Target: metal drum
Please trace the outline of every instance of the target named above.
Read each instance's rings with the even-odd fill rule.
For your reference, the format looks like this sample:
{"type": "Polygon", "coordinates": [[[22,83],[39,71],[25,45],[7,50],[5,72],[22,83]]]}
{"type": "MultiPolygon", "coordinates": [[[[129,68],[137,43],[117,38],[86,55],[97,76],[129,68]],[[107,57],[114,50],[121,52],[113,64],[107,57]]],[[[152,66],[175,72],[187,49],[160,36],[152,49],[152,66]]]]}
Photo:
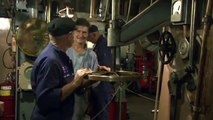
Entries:
{"type": "Polygon", "coordinates": [[[32,18],[31,18],[22,23],[17,32],[16,35],[17,44],[24,54],[35,57],[38,56],[41,51],[45,48],[49,41],[48,35],[47,32],[47,23],[44,21],[38,19],[32,18]]]}

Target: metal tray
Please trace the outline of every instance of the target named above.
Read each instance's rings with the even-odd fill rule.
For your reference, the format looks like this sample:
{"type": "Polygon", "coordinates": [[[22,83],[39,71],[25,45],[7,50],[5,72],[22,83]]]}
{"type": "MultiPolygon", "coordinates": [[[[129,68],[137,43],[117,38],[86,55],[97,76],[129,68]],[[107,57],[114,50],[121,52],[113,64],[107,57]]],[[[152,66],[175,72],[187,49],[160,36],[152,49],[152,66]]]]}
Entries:
{"type": "Polygon", "coordinates": [[[93,72],[89,74],[88,73],[87,79],[91,80],[100,81],[115,82],[123,82],[135,80],[141,80],[142,78],[142,74],[138,73],[139,72],[125,71],[116,71],[114,72],[110,71],[112,72],[103,71],[99,71],[97,72],[93,72]]]}

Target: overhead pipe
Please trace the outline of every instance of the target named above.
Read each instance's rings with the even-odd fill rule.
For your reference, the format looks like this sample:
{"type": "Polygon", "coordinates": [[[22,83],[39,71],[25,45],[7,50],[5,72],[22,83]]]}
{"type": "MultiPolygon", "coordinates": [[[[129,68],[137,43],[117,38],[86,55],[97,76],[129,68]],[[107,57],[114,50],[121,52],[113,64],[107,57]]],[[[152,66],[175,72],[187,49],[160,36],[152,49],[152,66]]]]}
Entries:
{"type": "Polygon", "coordinates": [[[107,14],[109,7],[109,0],[106,0],[106,4],[105,8],[103,21],[105,21],[107,16],[107,14]]]}
{"type": "Polygon", "coordinates": [[[90,13],[89,18],[94,18],[95,14],[95,0],[91,0],[90,3],[90,13]]]}
{"type": "Polygon", "coordinates": [[[47,5],[45,9],[46,9],[45,12],[46,21],[49,23],[51,20],[51,11],[52,13],[51,8],[52,5],[51,0],[47,0],[47,5]]]}
{"type": "Polygon", "coordinates": [[[113,47],[118,46],[118,42],[120,38],[119,36],[120,36],[119,30],[118,29],[116,25],[116,19],[117,11],[116,13],[117,8],[116,10],[117,5],[116,0],[112,0],[112,10],[110,24],[109,22],[108,34],[107,39],[108,37],[108,46],[113,47]]]}
{"type": "Polygon", "coordinates": [[[113,17],[111,19],[112,21],[115,20],[116,16],[116,0],[112,0],[112,13],[111,17],[113,17]]]}
{"type": "Polygon", "coordinates": [[[211,24],[212,14],[212,0],[208,0],[207,3],[206,12],[204,18],[204,24],[202,37],[203,39],[202,38],[202,43],[200,57],[199,61],[200,60],[198,72],[198,83],[197,90],[195,95],[195,99],[194,103],[193,112],[192,120],[198,120],[201,110],[202,105],[201,104],[201,100],[203,91],[203,87],[204,83],[203,76],[205,76],[204,73],[206,59],[207,45],[207,37],[208,37],[211,24]]]}
{"type": "Polygon", "coordinates": [[[194,67],[192,66],[194,66],[193,60],[194,62],[193,58],[194,60],[194,43],[195,39],[196,25],[195,26],[196,20],[196,16],[197,10],[196,12],[197,6],[197,1],[195,0],[192,1],[191,14],[191,18],[190,25],[191,23],[190,28],[190,40],[189,40],[190,42],[189,46],[190,46],[189,56],[190,66],[194,67]]]}
{"type": "Polygon", "coordinates": [[[132,0],[129,0],[128,11],[127,16],[127,20],[128,22],[129,18],[131,8],[132,0]]]}
{"type": "Polygon", "coordinates": [[[110,47],[112,47],[113,64],[113,70],[120,69],[120,48],[118,44],[120,40],[120,32],[118,28],[117,29],[116,18],[117,13],[118,15],[117,10],[118,7],[116,6],[119,5],[117,1],[116,3],[117,0],[112,0],[112,8],[111,8],[112,10],[111,19],[109,23],[109,25],[107,37],[107,45],[110,47]]]}

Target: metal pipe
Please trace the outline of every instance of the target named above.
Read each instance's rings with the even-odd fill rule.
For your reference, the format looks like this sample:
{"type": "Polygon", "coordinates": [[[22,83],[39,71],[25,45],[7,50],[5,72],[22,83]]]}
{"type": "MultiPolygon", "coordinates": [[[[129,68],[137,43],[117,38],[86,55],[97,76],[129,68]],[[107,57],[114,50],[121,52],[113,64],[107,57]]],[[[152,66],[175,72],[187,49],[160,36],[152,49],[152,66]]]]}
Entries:
{"type": "Polygon", "coordinates": [[[45,11],[45,17],[47,22],[50,22],[51,18],[51,11],[52,13],[51,8],[51,4],[52,6],[51,0],[48,0],[47,2],[46,11],[45,9],[46,13],[45,11]]]}
{"type": "Polygon", "coordinates": [[[112,0],[112,14],[111,18],[112,16],[111,20],[114,21],[116,17],[116,0],[112,0]]]}
{"type": "Polygon", "coordinates": [[[121,2],[120,1],[122,0],[116,0],[116,8],[115,6],[116,10],[116,15],[115,13],[116,17],[118,15],[120,15],[120,8],[121,2]]]}
{"type": "Polygon", "coordinates": [[[153,0],[151,0],[150,2],[150,6],[153,2],[153,0]]]}
{"type": "Polygon", "coordinates": [[[33,4],[35,5],[31,8],[31,14],[32,16],[30,17],[34,18],[38,18],[38,2],[39,1],[35,0],[33,4]]]}
{"type": "Polygon", "coordinates": [[[118,47],[115,47],[116,51],[116,61],[115,59],[116,63],[116,69],[119,70],[121,69],[120,63],[121,59],[120,61],[121,55],[120,57],[121,53],[120,55],[121,51],[120,46],[116,46],[118,47]]]}
{"type": "Polygon", "coordinates": [[[190,34],[190,38],[189,42],[190,40],[190,45],[189,58],[189,62],[191,66],[195,66],[193,65],[194,53],[194,47],[195,33],[196,27],[195,29],[196,15],[196,8],[197,4],[196,0],[193,0],[192,2],[191,15],[191,19],[190,34]]]}
{"type": "Polygon", "coordinates": [[[119,31],[116,27],[116,0],[112,0],[112,12],[111,19],[109,23],[109,25],[107,37],[108,40],[107,43],[108,41],[107,45],[111,47],[113,47],[118,46],[118,42],[120,39],[120,35],[119,31]]]}
{"type": "Polygon", "coordinates": [[[106,20],[107,12],[109,8],[109,0],[106,0],[106,7],[104,13],[104,17],[103,21],[105,21],[106,20]]]}
{"type": "MultiPolygon", "coordinates": [[[[159,66],[160,66],[159,76],[158,74],[157,88],[155,89],[157,89],[156,92],[155,102],[154,115],[154,119],[152,120],[157,120],[158,116],[157,118],[158,113],[157,115],[159,107],[159,99],[161,84],[163,79],[163,75],[164,65],[161,61],[159,66]]],[[[165,54],[163,54],[163,59],[165,56],[165,54]]]]}
{"type": "Polygon", "coordinates": [[[201,101],[203,90],[203,86],[205,81],[203,80],[203,76],[205,76],[204,73],[206,57],[206,53],[207,49],[206,50],[207,42],[207,38],[209,34],[209,31],[211,22],[210,20],[212,16],[211,17],[212,13],[212,0],[208,0],[207,3],[206,11],[204,20],[204,24],[202,38],[203,38],[202,42],[201,51],[199,67],[198,72],[198,84],[196,93],[195,97],[194,108],[192,119],[193,120],[198,120],[201,106],[201,101]]]}
{"type": "Polygon", "coordinates": [[[90,3],[90,13],[89,18],[93,18],[95,13],[95,0],[91,0],[90,3]]]}
{"type": "Polygon", "coordinates": [[[129,15],[130,13],[132,0],[129,0],[128,10],[127,15],[127,22],[129,19],[129,15]]]}

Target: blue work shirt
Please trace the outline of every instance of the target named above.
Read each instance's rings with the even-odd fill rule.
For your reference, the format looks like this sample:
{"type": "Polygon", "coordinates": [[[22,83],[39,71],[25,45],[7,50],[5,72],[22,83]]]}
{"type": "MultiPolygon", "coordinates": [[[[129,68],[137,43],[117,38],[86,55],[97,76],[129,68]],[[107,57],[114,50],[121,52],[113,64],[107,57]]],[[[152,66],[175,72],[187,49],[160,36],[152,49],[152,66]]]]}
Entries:
{"type": "Polygon", "coordinates": [[[98,64],[102,66],[112,67],[112,61],[111,50],[107,45],[107,39],[102,35],[101,35],[98,40],[93,50],[94,50],[97,55],[98,60],[98,64]]]}
{"type": "MultiPolygon", "coordinates": [[[[98,86],[92,89],[91,94],[94,107],[94,114],[96,114],[100,112],[108,103],[112,98],[112,94],[114,93],[113,85],[112,87],[111,83],[102,81],[98,86]]],[[[107,45],[107,39],[102,35],[101,35],[98,40],[93,50],[94,50],[97,55],[99,65],[103,66],[112,67],[112,61],[111,50],[107,45]]],[[[108,108],[101,113],[101,114],[94,119],[95,120],[108,120],[108,108]]]]}
{"type": "Polygon", "coordinates": [[[31,76],[31,82],[32,88],[36,98],[36,103],[33,111],[31,116],[31,120],[71,120],[74,106],[74,94],[70,94],[65,100],[61,101],[62,95],[62,87],[73,80],[73,69],[72,62],[66,54],[66,53],[49,43],[49,44],[37,58],[34,64],[31,76]]]}

